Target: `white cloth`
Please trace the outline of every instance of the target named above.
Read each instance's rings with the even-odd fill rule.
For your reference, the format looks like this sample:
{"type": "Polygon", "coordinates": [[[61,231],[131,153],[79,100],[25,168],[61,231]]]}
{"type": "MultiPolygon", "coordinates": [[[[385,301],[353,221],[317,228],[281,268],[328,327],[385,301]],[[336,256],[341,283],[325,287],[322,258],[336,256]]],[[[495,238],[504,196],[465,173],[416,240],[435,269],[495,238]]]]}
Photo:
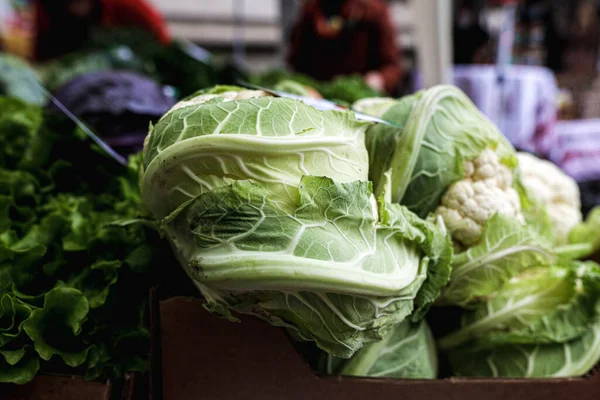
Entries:
{"type": "Polygon", "coordinates": [[[562,169],[577,181],[600,180],[600,119],[586,119],[584,120],[560,121],[556,123],[553,133],[554,140],[548,158],[562,169]]]}
{"type": "MultiPolygon", "coordinates": [[[[558,93],[558,86],[552,71],[544,67],[512,65],[505,68],[505,78],[502,87],[498,83],[498,77],[496,65],[458,65],[453,67],[453,83],[467,94],[474,103],[491,121],[495,123],[516,148],[542,156],[546,156],[552,145],[552,129],[557,115],[556,100],[558,93]],[[504,88],[501,97],[500,87],[504,88]]],[[[416,84],[416,89],[421,88],[417,75],[416,84]]]]}
{"type": "Polygon", "coordinates": [[[554,75],[549,69],[535,66],[510,66],[506,68],[504,83],[501,87],[498,83],[496,66],[455,66],[454,71],[454,84],[466,93],[483,113],[495,123],[515,147],[545,157],[553,144],[552,131],[557,115],[556,101],[558,93],[558,86],[554,75]],[[501,96],[499,87],[503,88],[501,96]]]}

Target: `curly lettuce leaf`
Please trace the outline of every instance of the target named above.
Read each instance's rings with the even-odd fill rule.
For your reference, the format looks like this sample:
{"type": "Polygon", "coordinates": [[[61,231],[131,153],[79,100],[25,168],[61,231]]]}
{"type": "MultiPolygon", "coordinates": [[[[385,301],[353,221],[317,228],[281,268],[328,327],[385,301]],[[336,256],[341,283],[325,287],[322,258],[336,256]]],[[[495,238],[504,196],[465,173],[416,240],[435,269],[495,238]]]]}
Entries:
{"type": "Polygon", "coordinates": [[[32,308],[12,294],[8,293],[3,293],[0,298],[0,348],[16,339],[22,332],[23,326],[23,322],[27,320],[31,314],[32,308]]]}
{"type": "Polygon", "coordinates": [[[23,383],[33,378],[38,368],[57,368],[94,378],[120,377],[129,370],[148,370],[149,338],[146,313],[148,288],[152,286],[157,266],[173,263],[171,251],[155,229],[144,222],[138,180],[141,155],[132,157],[126,169],[108,159],[75,130],[71,123],[14,100],[6,99],[7,108],[0,111],[0,120],[6,116],[12,123],[4,125],[0,122],[0,138],[9,140],[0,146],[0,351],[7,357],[0,356],[0,381],[23,383]],[[22,137],[16,138],[7,129],[14,127],[23,124],[22,137]],[[26,121],[31,110],[34,114],[42,117],[41,121],[26,121]],[[87,302],[87,314],[82,310],[87,302]]]}
{"type": "Polygon", "coordinates": [[[40,367],[39,357],[29,345],[16,350],[4,350],[0,349],[0,383],[5,383],[24,384],[32,380],[37,373],[40,367]]]}
{"type": "Polygon", "coordinates": [[[42,113],[40,108],[26,104],[14,98],[0,97],[0,132],[3,132],[0,136],[0,166],[5,166],[13,168],[17,166],[32,141],[32,139],[42,124],[42,113]]]}
{"type": "Polygon", "coordinates": [[[68,366],[75,367],[82,365],[86,360],[88,356],[89,347],[82,343],[81,337],[82,327],[88,315],[89,305],[87,300],[80,291],[70,288],[54,288],[45,295],[43,308],[34,310],[31,315],[25,322],[23,328],[33,342],[35,350],[43,360],[49,360],[55,355],[61,357],[68,366]]]}

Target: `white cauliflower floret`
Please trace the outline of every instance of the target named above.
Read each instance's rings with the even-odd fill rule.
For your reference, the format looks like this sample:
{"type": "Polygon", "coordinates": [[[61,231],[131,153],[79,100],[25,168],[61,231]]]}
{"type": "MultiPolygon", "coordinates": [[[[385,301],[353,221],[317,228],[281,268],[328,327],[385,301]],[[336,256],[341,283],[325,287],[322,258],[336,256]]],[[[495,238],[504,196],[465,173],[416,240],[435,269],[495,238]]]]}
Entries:
{"type": "Polygon", "coordinates": [[[576,182],[551,162],[539,159],[529,153],[519,153],[518,158],[522,178],[522,182],[530,196],[544,205],[551,221],[555,238],[559,244],[565,243],[572,228],[581,223],[582,218],[579,187],[576,182]]]}
{"type": "Polygon", "coordinates": [[[524,223],[519,196],[513,186],[513,174],[507,166],[501,164],[496,153],[490,149],[485,149],[476,160],[465,161],[463,165],[464,175],[463,179],[451,185],[442,198],[440,206],[436,209],[435,213],[442,217],[453,238],[458,244],[469,247],[478,242],[482,234],[483,228],[488,219],[497,213],[515,218],[524,223]]]}

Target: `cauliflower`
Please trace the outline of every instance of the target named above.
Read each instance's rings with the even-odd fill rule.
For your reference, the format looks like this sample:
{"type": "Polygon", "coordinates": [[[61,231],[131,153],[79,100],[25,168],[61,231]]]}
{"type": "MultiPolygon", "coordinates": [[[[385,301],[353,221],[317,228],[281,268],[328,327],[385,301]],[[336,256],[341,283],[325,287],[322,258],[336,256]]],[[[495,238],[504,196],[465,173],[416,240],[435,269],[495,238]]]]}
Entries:
{"type": "Polygon", "coordinates": [[[484,226],[488,219],[497,213],[515,218],[524,223],[519,196],[517,192],[513,187],[513,174],[511,170],[500,162],[497,154],[492,149],[486,149],[476,159],[463,162],[464,175],[463,179],[451,185],[442,198],[440,206],[435,210],[436,214],[442,217],[455,242],[458,247],[464,246],[469,247],[477,243],[481,237],[484,226]]]}
{"type": "Polygon", "coordinates": [[[553,233],[557,243],[562,244],[568,241],[568,235],[572,228],[581,223],[582,219],[580,193],[577,183],[563,172],[555,165],[548,161],[542,160],[528,153],[518,153],[519,166],[522,174],[522,182],[530,196],[545,206],[552,224],[553,233]]]}

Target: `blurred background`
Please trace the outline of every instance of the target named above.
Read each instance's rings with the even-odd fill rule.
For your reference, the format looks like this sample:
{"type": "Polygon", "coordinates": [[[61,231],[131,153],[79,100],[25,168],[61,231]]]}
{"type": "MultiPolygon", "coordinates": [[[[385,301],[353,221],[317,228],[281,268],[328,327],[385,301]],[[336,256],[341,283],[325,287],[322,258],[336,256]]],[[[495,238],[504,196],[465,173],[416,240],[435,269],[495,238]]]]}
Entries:
{"type": "MultiPolygon", "coordinates": [[[[320,97],[347,105],[361,98],[376,96],[398,97],[435,84],[445,83],[458,85],[489,118],[494,121],[517,148],[551,160],[584,185],[598,186],[600,175],[600,0],[167,0],[0,0],[0,41],[3,53],[26,60],[40,79],[43,88],[71,103],[76,115],[93,120],[89,113],[116,113],[114,104],[106,111],[99,105],[80,107],[81,99],[72,93],[83,88],[105,100],[116,97],[130,99],[121,108],[133,113],[130,100],[140,95],[133,88],[129,94],[106,92],[105,74],[101,85],[93,82],[65,87],[71,80],[91,72],[129,70],[154,81],[160,86],[147,88],[143,118],[156,117],[172,102],[210,85],[246,82],[308,96],[320,97]]],[[[0,65],[2,90],[27,93],[9,67],[0,65]]],[[[136,132],[135,139],[112,138],[114,147],[139,142],[145,127],[131,125],[129,117],[122,129],[136,132]]],[[[119,77],[119,85],[137,88],[131,77],[119,77]]]]}

